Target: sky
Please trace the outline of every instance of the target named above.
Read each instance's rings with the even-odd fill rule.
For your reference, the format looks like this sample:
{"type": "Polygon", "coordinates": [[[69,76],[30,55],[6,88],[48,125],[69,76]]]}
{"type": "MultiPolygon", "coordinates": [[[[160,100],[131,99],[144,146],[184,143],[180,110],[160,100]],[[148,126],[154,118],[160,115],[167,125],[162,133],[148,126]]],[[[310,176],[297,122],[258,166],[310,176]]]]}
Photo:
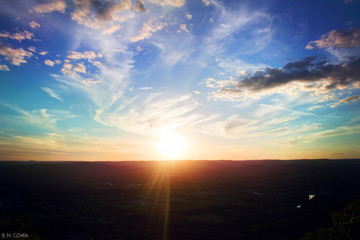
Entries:
{"type": "Polygon", "coordinates": [[[360,1],[354,0],[248,0],[88,0],[16,1],[0,0],[0,160],[78,161],[163,160],[169,159],[212,160],[277,159],[360,158],[360,1]]]}

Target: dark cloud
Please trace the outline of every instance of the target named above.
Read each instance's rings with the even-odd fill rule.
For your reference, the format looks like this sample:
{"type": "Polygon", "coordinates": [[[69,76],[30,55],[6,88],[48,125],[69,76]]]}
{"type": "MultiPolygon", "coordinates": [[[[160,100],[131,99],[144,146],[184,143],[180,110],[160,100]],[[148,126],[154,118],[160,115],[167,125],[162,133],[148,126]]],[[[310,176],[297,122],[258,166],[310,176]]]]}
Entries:
{"type": "Polygon", "coordinates": [[[91,9],[94,10],[95,14],[97,19],[104,21],[108,21],[112,19],[113,10],[116,4],[114,2],[110,1],[103,2],[98,0],[92,0],[90,1],[91,5],[91,9]]]}
{"type": "Polygon", "coordinates": [[[351,96],[344,98],[337,102],[331,105],[332,108],[337,107],[339,105],[343,104],[347,104],[351,102],[353,102],[360,101],[360,95],[354,95],[356,96],[351,96]]]}
{"type": "Polygon", "coordinates": [[[319,61],[314,57],[309,57],[299,61],[287,63],[283,68],[269,68],[263,71],[256,72],[252,77],[246,78],[235,85],[235,90],[249,91],[253,91],[253,92],[271,89],[295,82],[301,82],[310,83],[325,80],[329,83],[328,84],[325,89],[330,90],[339,87],[346,87],[360,81],[360,58],[353,58],[346,63],[333,64],[326,60],[319,61]]]}
{"type": "Polygon", "coordinates": [[[147,9],[146,9],[143,1],[141,0],[137,0],[134,5],[134,10],[138,12],[146,12],[149,10],[147,9]]]}
{"type": "Polygon", "coordinates": [[[351,96],[341,100],[340,102],[345,103],[353,102],[355,101],[359,101],[360,99],[360,95],[355,95],[357,96],[351,96]]]}
{"type": "Polygon", "coordinates": [[[306,49],[313,49],[314,47],[323,48],[333,47],[344,48],[348,48],[358,46],[360,46],[360,28],[351,28],[347,30],[333,30],[326,34],[321,37],[321,39],[309,42],[306,47],[306,49]]]}
{"type": "Polygon", "coordinates": [[[100,27],[101,22],[105,22],[109,21],[114,20],[117,13],[126,11],[130,9],[132,4],[130,0],[123,0],[119,2],[112,1],[112,0],[108,1],[100,0],[73,0],[77,9],[72,13],[72,19],[76,21],[80,24],[86,25],[86,26],[91,28],[95,28],[95,29],[100,27]]]}

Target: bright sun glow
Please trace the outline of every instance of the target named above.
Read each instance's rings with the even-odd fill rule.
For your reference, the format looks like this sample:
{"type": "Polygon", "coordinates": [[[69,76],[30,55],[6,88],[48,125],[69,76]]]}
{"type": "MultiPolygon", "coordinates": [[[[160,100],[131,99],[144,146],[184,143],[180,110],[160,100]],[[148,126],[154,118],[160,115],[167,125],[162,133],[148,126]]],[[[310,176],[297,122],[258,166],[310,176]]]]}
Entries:
{"type": "Polygon", "coordinates": [[[164,157],[170,160],[180,159],[183,154],[184,154],[187,147],[187,145],[185,139],[180,135],[176,133],[170,132],[165,132],[161,134],[160,135],[160,139],[158,143],[157,142],[157,147],[158,149],[164,157]]]}

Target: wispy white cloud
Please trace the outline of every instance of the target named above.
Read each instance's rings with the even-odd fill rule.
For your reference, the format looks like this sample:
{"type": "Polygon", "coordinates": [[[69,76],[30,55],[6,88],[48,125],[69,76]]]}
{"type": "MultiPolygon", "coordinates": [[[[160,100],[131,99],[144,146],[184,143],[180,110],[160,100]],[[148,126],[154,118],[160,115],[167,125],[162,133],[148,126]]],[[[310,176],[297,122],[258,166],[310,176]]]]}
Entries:
{"type": "Polygon", "coordinates": [[[96,58],[101,58],[104,56],[100,53],[96,53],[93,51],[86,51],[82,53],[80,52],[73,51],[69,51],[67,57],[67,58],[71,59],[80,60],[78,59],[83,59],[92,60],[96,58]]]}
{"type": "Polygon", "coordinates": [[[53,90],[47,87],[42,87],[41,89],[47,93],[52,97],[60,101],[61,102],[63,102],[63,99],[53,90]]]}
{"type": "Polygon", "coordinates": [[[62,12],[60,13],[65,13],[65,10],[67,6],[65,1],[61,0],[55,0],[57,1],[52,1],[47,3],[41,4],[39,4],[35,6],[31,9],[28,11],[31,13],[35,13],[39,14],[44,13],[49,13],[55,11],[62,12]]]}
{"type": "Polygon", "coordinates": [[[161,30],[168,25],[167,24],[166,22],[158,22],[154,24],[153,21],[154,20],[149,19],[148,21],[144,22],[142,28],[139,30],[138,35],[135,36],[130,39],[131,42],[136,42],[145,39],[150,38],[152,35],[154,33],[161,30]]]}
{"type": "Polygon", "coordinates": [[[284,137],[283,143],[288,142],[289,142],[289,138],[291,139],[290,142],[294,144],[293,139],[297,139],[300,137],[292,137],[295,136],[306,136],[312,134],[315,132],[323,130],[322,129],[322,125],[319,123],[314,123],[310,124],[301,124],[282,126],[269,128],[267,131],[264,131],[264,134],[274,137],[278,137],[279,138],[284,137]]]}
{"type": "Polygon", "coordinates": [[[114,24],[107,28],[102,31],[102,34],[111,34],[119,30],[120,28],[121,30],[121,25],[119,24],[114,24]]]}
{"type": "Polygon", "coordinates": [[[199,121],[203,121],[203,116],[193,111],[198,107],[197,102],[193,102],[190,95],[183,95],[172,97],[168,97],[162,93],[150,93],[145,96],[145,98],[139,96],[127,103],[123,103],[128,107],[123,106],[118,108],[119,111],[107,112],[107,109],[100,109],[96,111],[95,119],[100,122],[106,125],[116,127],[124,131],[133,132],[131,133],[153,134],[158,131],[169,130],[182,127],[188,125],[192,125],[199,121]]]}
{"type": "Polygon", "coordinates": [[[248,75],[252,74],[258,71],[268,68],[268,66],[264,64],[254,64],[248,63],[240,59],[236,58],[217,58],[216,61],[218,62],[218,66],[223,69],[226,73],[234,75],[238,77],[244,77],[248,75]]]}
{"type": "Polygon", "coordinates": [[[199,125],[195,130],[207,135],[219,137],[227,139],[237,139],[241,143],[248,145],[253,143],[257,145],[264,143],[269,144],[269,141],[275,143],[276,140],[276,148],[284,144],[288,144],[288,137],[299,135],[303,136],[321,130],[321,123],[314,123],[306,121],[311,117],[316,118],[316,115],[310,113],[292,110],[291,108],[286,108],[291,105],[288,101],[285,103],[279,103],[272,105],[253,103],[246,107],[241,104],[241,114],[232,115],[223,119],[222,115],[208,123],[199,125]]]}
{"type": "Polygon", "coordinates": [[[0,71],[10,71],[10,70],[7,65],[0,65],[0,71]]]}
{"type": "Polygon", "coordinates": [[[43,51],[39,52],[39,54],[43,56],[47,54],[49,52],[43,51]]]}
{"type": "Polygon", "coordinates": [[[67,57],[67,58],[64,63],[62,70],[61,70],[63,74],[75,74],[76,72],[81,73],[86,73],[86,67],[83,62],[73,64],[71,61],[72,60],[74,61],[84,59],[88,61],[93,65],[99,67],[103,64],[95,59],[99,58],[103,58],[103,54],[99,53],[95,53],[94,51],[87,51],[83,52],[69,51],[67,57]]]}
{"type": "Polygon", "coordinates": [[[151,90],[153,88],[151,87],[140,87],[139,90],[151,90]]]}
{"type": "Polygon", "coordinates": [[[6,56],[5,57],[6,60],[10,60],[13,65],[20,66],[22,62],[23,63],[27,63],[28,62],[24,59],[26,58],[29,58],[34,55],[32,53],[27,51],[22,48],[14,49],[10,47],[6,47],[2,45],[0,45],[0,55],[6,56]]]}
{"type": "MultiPolygon", "coordinates": [[[[132,55],[125,53],[117,55],[111,51],[110,52],[105,60],[106,62],[98,66],[99,68],[97,73],[87,73],[81,76],[73,70],[74,66],[69,60],[65,60],[63,67],[61,71],[66,76],[54,75],[56,80],[71,87],[78,94],[82,94],[92,105],[91,112],[97,111],[106,113],[107,112],[111,113],[116,110],[121,103],[120,99],[125,101],[123,96],[129,85],[129,78],[130,72],[133,66],[133,62],[132,55]]],[[[106,37],[108,41],[112,37],[106,37]]],[[[94,53],[89,56],[94,57],[94,53]]],[[[110,46],[111,47],[117,47],[115,46],[110,46]]]]}
{"type": "Polygon", "coordinates": [[[256,135],[253,131],[259,130],[260,126],[256,126],[257,120],[253,120],[242,118],[237,114],[229,117],[224,120],[218,120],[198,126],[199,130],[204,134],[225,138],[231,139],[235,139],[242,138],[242,139],[254,137],[256,135]]]}
{"type": "MultiPolygon", "coordinates": [[[[317,116],[313,113],[312,113],[300,111],[293,110],[289,108],[279,105],[278,105],[260,104],[262,110],[263,109],[269,108],[270,112],[275,111],[284,111],[290,113],[295,116],[301,116],[299,115],[306,116],[317,116]]],[[[269,111],[265,110],[266,113],[269,113],[267,112],[269,111]]],[[[263,113],[263,110],[262,111],[263,113]]]]}
{"type": "Polygon", "coordinates": [[[22,32],[18,32],[11,34],[8,32],[4,32],[0,33],[0,37],[8,38],[12,39],[17,40],[20,42],[26,39],[31,40],[34,36],[34,34],[26,30],[22,32]]]}
{"type": "Polygon", "coordinates": [[[17,40],[21,42],[21,41],[26,39],[31,40],[34,35],[34,34],[25,30],[24,32],[19,32],[15,33],[10,36],[11,39],[17,40]]]}
{"type": "Polygon", "coordinates": [[[310,107],[306,110],[313,111],[315,109],[322,108],[325,106],[323,105],[318,105],[310,107]]]}
{"type": "Polygon", "coordinates": [[[48,59],[44,61],[44,64],[52,67],[55,65],[55,62],[48,59]]]}
{"type": "MultiPolygon", "coordinates": [[[[272,16],[265,12],[257,11],[251,11],[244,8],[236,9],[228,9],[219,2],[212,2],[220,14],[217,18],[216,24],[212,29],[210,33],[204,42],[204,46],[208,54],[213,55],[219,55],[228,48],[231,48],[234,54],[252,54],[260,51],[266,47],[271,41],[273,36],[272,21],[272,16]],[[233,36],[241,31],[247,32],[247,38],[241,39],[244,45],[238,45],[235,49],[232,36],[233,36]],[[241,47],[246,46],[246,49],[241,47]]],[[[209,22],[213,22],[213,18],[209,22]]]]}
{"type": "Polygon", "coordinates": [[[241,91],[236,89],[230,88],[223,88],[216,91],[209,93],[208,100],[212,100],[216,101],[218,100],[231,101],[243,101],[244,97],[244,96],[241,91]]]}
{"type": "Polygon", "coordinates": [[[36,29],[34,28],[39,28],[40,26],[40,24],[34,21],[32,21],[29,23],[30,27],[36,29]]]}
{"type": "Polygon", "coordinates": [[[14,111],[18,114],[15,118],[12,118],[14,122],[16,119],[21,122],[18,123],[22,125],[24,124],[22,123],[26,123],[41,129],[53,130],[57,130],[56,122],[60,120],[63,120],[74,117],[74,115],[67,111],[51,111],[47,109],[38,109],[30,111],[25,110],[16,105],[10,104],[6,102],[0,101],[0,105],[1,105],[10,109],[14,111]]]}
{"type": "Polygon", "coordinates": [[[229,88],[234,87],[235,84],[236,86],[237,81],[232,77],[230,75],[229,79],[221,80],[217,80],[213,78],[212,77],[207,79],[203,82],[201,83],[206,85],[206,87],[213,88],[229,88]]]}
{"type": "Polygon", "coordinates": [[[184,31],[185,32],[189,32],[188,28],[187,30],[187,25],[185,24],[181,24],[180,26],[180,30],[184,31]]]}
{"type": "Polygon", "coordinates": [[[1,32],[0,35],[0,37],[7,38],[11,35],[10,34],[9,32],[1,32]]]}
{"type": "Polygon", "coordinates": [[[210,1],[208,0],[202,0],[202,1],[206,6],[210,5],[210,1]]]}
{"type": "Polygon", "coordinates": [[[95,80],[91,78],[89,78],[81,80],[81,84],[82,83],[87,86],[90,86],[95,85],[101,83],[101,81],[99,80],[95,80]]]}
{"type": "Polygon", "coordinates": [[[86,68],[84,64],[82,63],[77,63],[74,67],[73,69],[75,72],[86,73],[86,68]]]}
{"type": "MultiPolygon", "coordinates": [[[[178,34],[168,34],[167,31],[163,31],[152,38],[150,42],[156,46],[160,50],[160,54],[159,54],[162,66],[166,66],[166,67],[170,68],[181,62],[185,62],[189,63],[190,58],[192,54],[201,54],[201,49],[197,49],[195,46],[195,38],[191,33],[187,34],[183,34],[182,38],[179,38],[178,34]]],[[[199,65],[199,61],[195,60],[191,60],[194,65],[199,65]]]]}
{"type": "Polygon", "coordinates": [[[36,52],[36,48],[34,46],[30,46],[29,48],[28,46],[28,50],[34,53],[36,52]]]}
{"type": "Polygon", "coordinates": [[[346,104],[350,102],[353,102],[360,101],[360,95],[356,95],[354,96],[350,96],[342,99],[335,103],[330,106],[333,108],[334,108],[340,105],[341,104],[346,104]]]}
{"type": "Polygon", "coordinates": [[[67,62],[65,62],[61,70],[61,71],[64,75],[69,74],[73,74],[72,68],[73,68],[72,64],[71,64],[67,62]]]}
{"type": "Polygon", "coordinates": [[[77,74],[80,73],[86,74],[86,68],[83,62],[79,63],[74,64],[74,65],[68,62],[65,62],[62,67],[61,72],[65,75],[71,76],[77,79],[78,79],[81,77],[77,74]]]}
{"type": "Polygon", "coordinates": [[[313,142],[320,139],[338,136],[348,135],[352,134],[356,134],[360,133],[360,125],[355,125],[351,126],[341,126],[326,130],[318,131],[304,136],[294,137],[296,138],[291,138],[290,143],[294,144],[297,143],[308,143],[313,142]]]}
{"type": "Polygon", "coordinates": [[[147,0],[147,1],[156,5],[158,5],[164,7],[169,6],[176,7],[180,7],[184,6],[185,2],[185,0],[147,0]]]}
{"type": "MultiPolygon", "coordinates": [[[[151,135],[155,130],[164,128],[168,129],[181,127],[181,126],[193,124],[197,121],[203,120],[202,116],[194,111],[198,104],[192,100],[190,95],[168,96],[162,93],[156,94],[145,92],[133,95],[128,92],[129,78],[133,64],[133,55],[135,52],[130,53],[123,49],[119,55],[117,52],[112,51],[106,56],[105,61],[99,68],[100,74],[92,74],[92,77],[84,79],[73,74],[73,65],[69,62],[65,62],[62,70],[66,75],[65,77],[59,76],[53,76],[59,81],[81,91],[93,104],[93,107],[89,110],[94,113],[93,117],[98,122],[104,125],[114,127],[126,132],[151,135]]],[[[68,54],[73,56],[74,60],[79,58],[77,54],[68,54]]],[[[150,88],[144,87],[140,90],[151,90],[150,88]]],[[[90,55],[94,57],[95,53],[90,55]]]]}

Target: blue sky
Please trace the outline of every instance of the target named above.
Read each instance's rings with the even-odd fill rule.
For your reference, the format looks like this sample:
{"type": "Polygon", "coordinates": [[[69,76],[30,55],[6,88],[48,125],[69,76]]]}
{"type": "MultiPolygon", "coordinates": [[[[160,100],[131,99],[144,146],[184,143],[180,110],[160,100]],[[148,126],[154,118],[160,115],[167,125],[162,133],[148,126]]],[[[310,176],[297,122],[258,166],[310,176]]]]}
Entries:
{"type": "Polygon", "coordinates": [[[286,159],[313,158],[360,158],[360,124],[360,2],[355,0],[309,1],[284,1],[280,0],[260,1],[162,0],[108,0],[56,0],[52,1],[2,1],[0,12],[0,160],[138,160],[177,159],[286,159]],[[173,149],[178,154],[170,156],[169,150],[173,149]],[[159,141],[168,143],[159,147],[159,141]]]}

